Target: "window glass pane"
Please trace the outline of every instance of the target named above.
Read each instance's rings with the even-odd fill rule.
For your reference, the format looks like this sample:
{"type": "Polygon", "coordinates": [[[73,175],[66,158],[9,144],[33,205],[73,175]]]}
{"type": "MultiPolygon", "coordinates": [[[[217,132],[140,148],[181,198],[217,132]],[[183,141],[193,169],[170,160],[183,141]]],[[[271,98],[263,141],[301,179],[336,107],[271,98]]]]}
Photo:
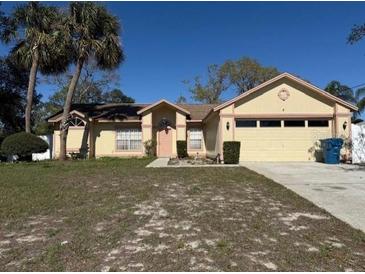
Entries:
{"type": "Polygon", "coordinates": [[[117,129],[116,139],[117,149],[120,150],[140,150],[142,146],[142,134],[141,129],[119,129],[118,131],[117,129]]]}
{"type": "Polygon", "coordinates": [[[329,121],[327,120],[308,120],[308,127],[328,127],[329,125],[329,121]]]}
{"type": "Polygon", "coordinates": [[[256,127],[257,125],[256,120],[236,120],[236,127],[256,127]]]}
{"type": "Polygon", "coordinates": [[[202,130],[197,128],[192,128],[191,130],[190,128],[189,139],[189,145],[190,149],[201,149],[202,147],[202,130]]]}
{"type": "Polygon", "coordinates": [[[261,120],[260,123],[260,127],[281,127],[281,121],[279,120],[261,120]]]}
{"type": "Polygon", "coordinates": [[[285,120],[284,123],[284,127],[305,127],[305,121],[303,120],[285,120]]]}

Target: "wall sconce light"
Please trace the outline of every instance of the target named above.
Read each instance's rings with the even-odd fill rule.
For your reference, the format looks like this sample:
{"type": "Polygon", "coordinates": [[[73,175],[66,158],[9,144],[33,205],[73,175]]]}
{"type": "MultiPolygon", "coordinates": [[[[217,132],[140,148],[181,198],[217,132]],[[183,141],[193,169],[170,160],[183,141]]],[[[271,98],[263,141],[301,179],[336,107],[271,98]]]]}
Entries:
{"type": "Polygon", "coordinates": [[[228,131],[230,127],[230,123],[228,121],[226,124],[226,128],[228,131]]]}
{"type": "Polygon", "coordinates": [[[343,124],[343,129],[346,130],[347,126],[347,122],[346,120],[343,124]]]}

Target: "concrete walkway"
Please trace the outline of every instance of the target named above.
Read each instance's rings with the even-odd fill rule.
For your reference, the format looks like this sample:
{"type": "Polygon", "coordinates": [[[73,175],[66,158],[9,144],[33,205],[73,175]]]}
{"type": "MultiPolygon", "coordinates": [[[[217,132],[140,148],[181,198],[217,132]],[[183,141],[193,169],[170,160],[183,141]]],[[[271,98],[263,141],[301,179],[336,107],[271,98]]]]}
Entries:
{"type": "Polygon", "coordinates": [[[155,168],[166,167],[168,166],[169,158],[157,158],[146,166],[148,168],[155,168]]]}
{"type": "Polygon", "coordinates": [[[289,163],[267,162],[242,162],[241,165],[276,181],[329,212],[336,217],[365,232],[365,168],[351,165],[328,165],[320,163],[289,163]]]}

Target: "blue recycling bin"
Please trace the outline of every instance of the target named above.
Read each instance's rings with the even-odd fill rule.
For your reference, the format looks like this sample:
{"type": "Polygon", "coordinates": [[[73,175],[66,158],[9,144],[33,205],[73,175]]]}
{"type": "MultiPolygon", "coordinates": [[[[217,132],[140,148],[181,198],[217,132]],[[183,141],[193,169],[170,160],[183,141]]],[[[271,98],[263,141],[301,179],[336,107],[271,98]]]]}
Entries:
{"type": "Polygon", "coordinates": [[[343,139],[339,138],[328,138],[330,139],[326,139],[322,140],[323,148],[324,163],[329,164],[339,164],[340,162],[340,151],[343,145],[343,139]]]}

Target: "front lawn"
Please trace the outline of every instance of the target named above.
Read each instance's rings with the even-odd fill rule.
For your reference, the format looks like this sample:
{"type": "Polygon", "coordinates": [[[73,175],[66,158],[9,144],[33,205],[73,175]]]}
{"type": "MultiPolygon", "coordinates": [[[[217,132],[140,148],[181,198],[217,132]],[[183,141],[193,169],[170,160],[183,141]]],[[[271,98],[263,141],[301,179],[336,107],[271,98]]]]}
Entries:
{"type": "Polygon", "coordinates": [[[176,271],[324,271],[365,270],[365,235],[342,222],[292,192],[262,176],[243,168],[172,168],[150,169],[144,168],[150,159],[105,159],[90,161],[48,162],[24,164],[0,164],[0,271],[176,271]]]}

